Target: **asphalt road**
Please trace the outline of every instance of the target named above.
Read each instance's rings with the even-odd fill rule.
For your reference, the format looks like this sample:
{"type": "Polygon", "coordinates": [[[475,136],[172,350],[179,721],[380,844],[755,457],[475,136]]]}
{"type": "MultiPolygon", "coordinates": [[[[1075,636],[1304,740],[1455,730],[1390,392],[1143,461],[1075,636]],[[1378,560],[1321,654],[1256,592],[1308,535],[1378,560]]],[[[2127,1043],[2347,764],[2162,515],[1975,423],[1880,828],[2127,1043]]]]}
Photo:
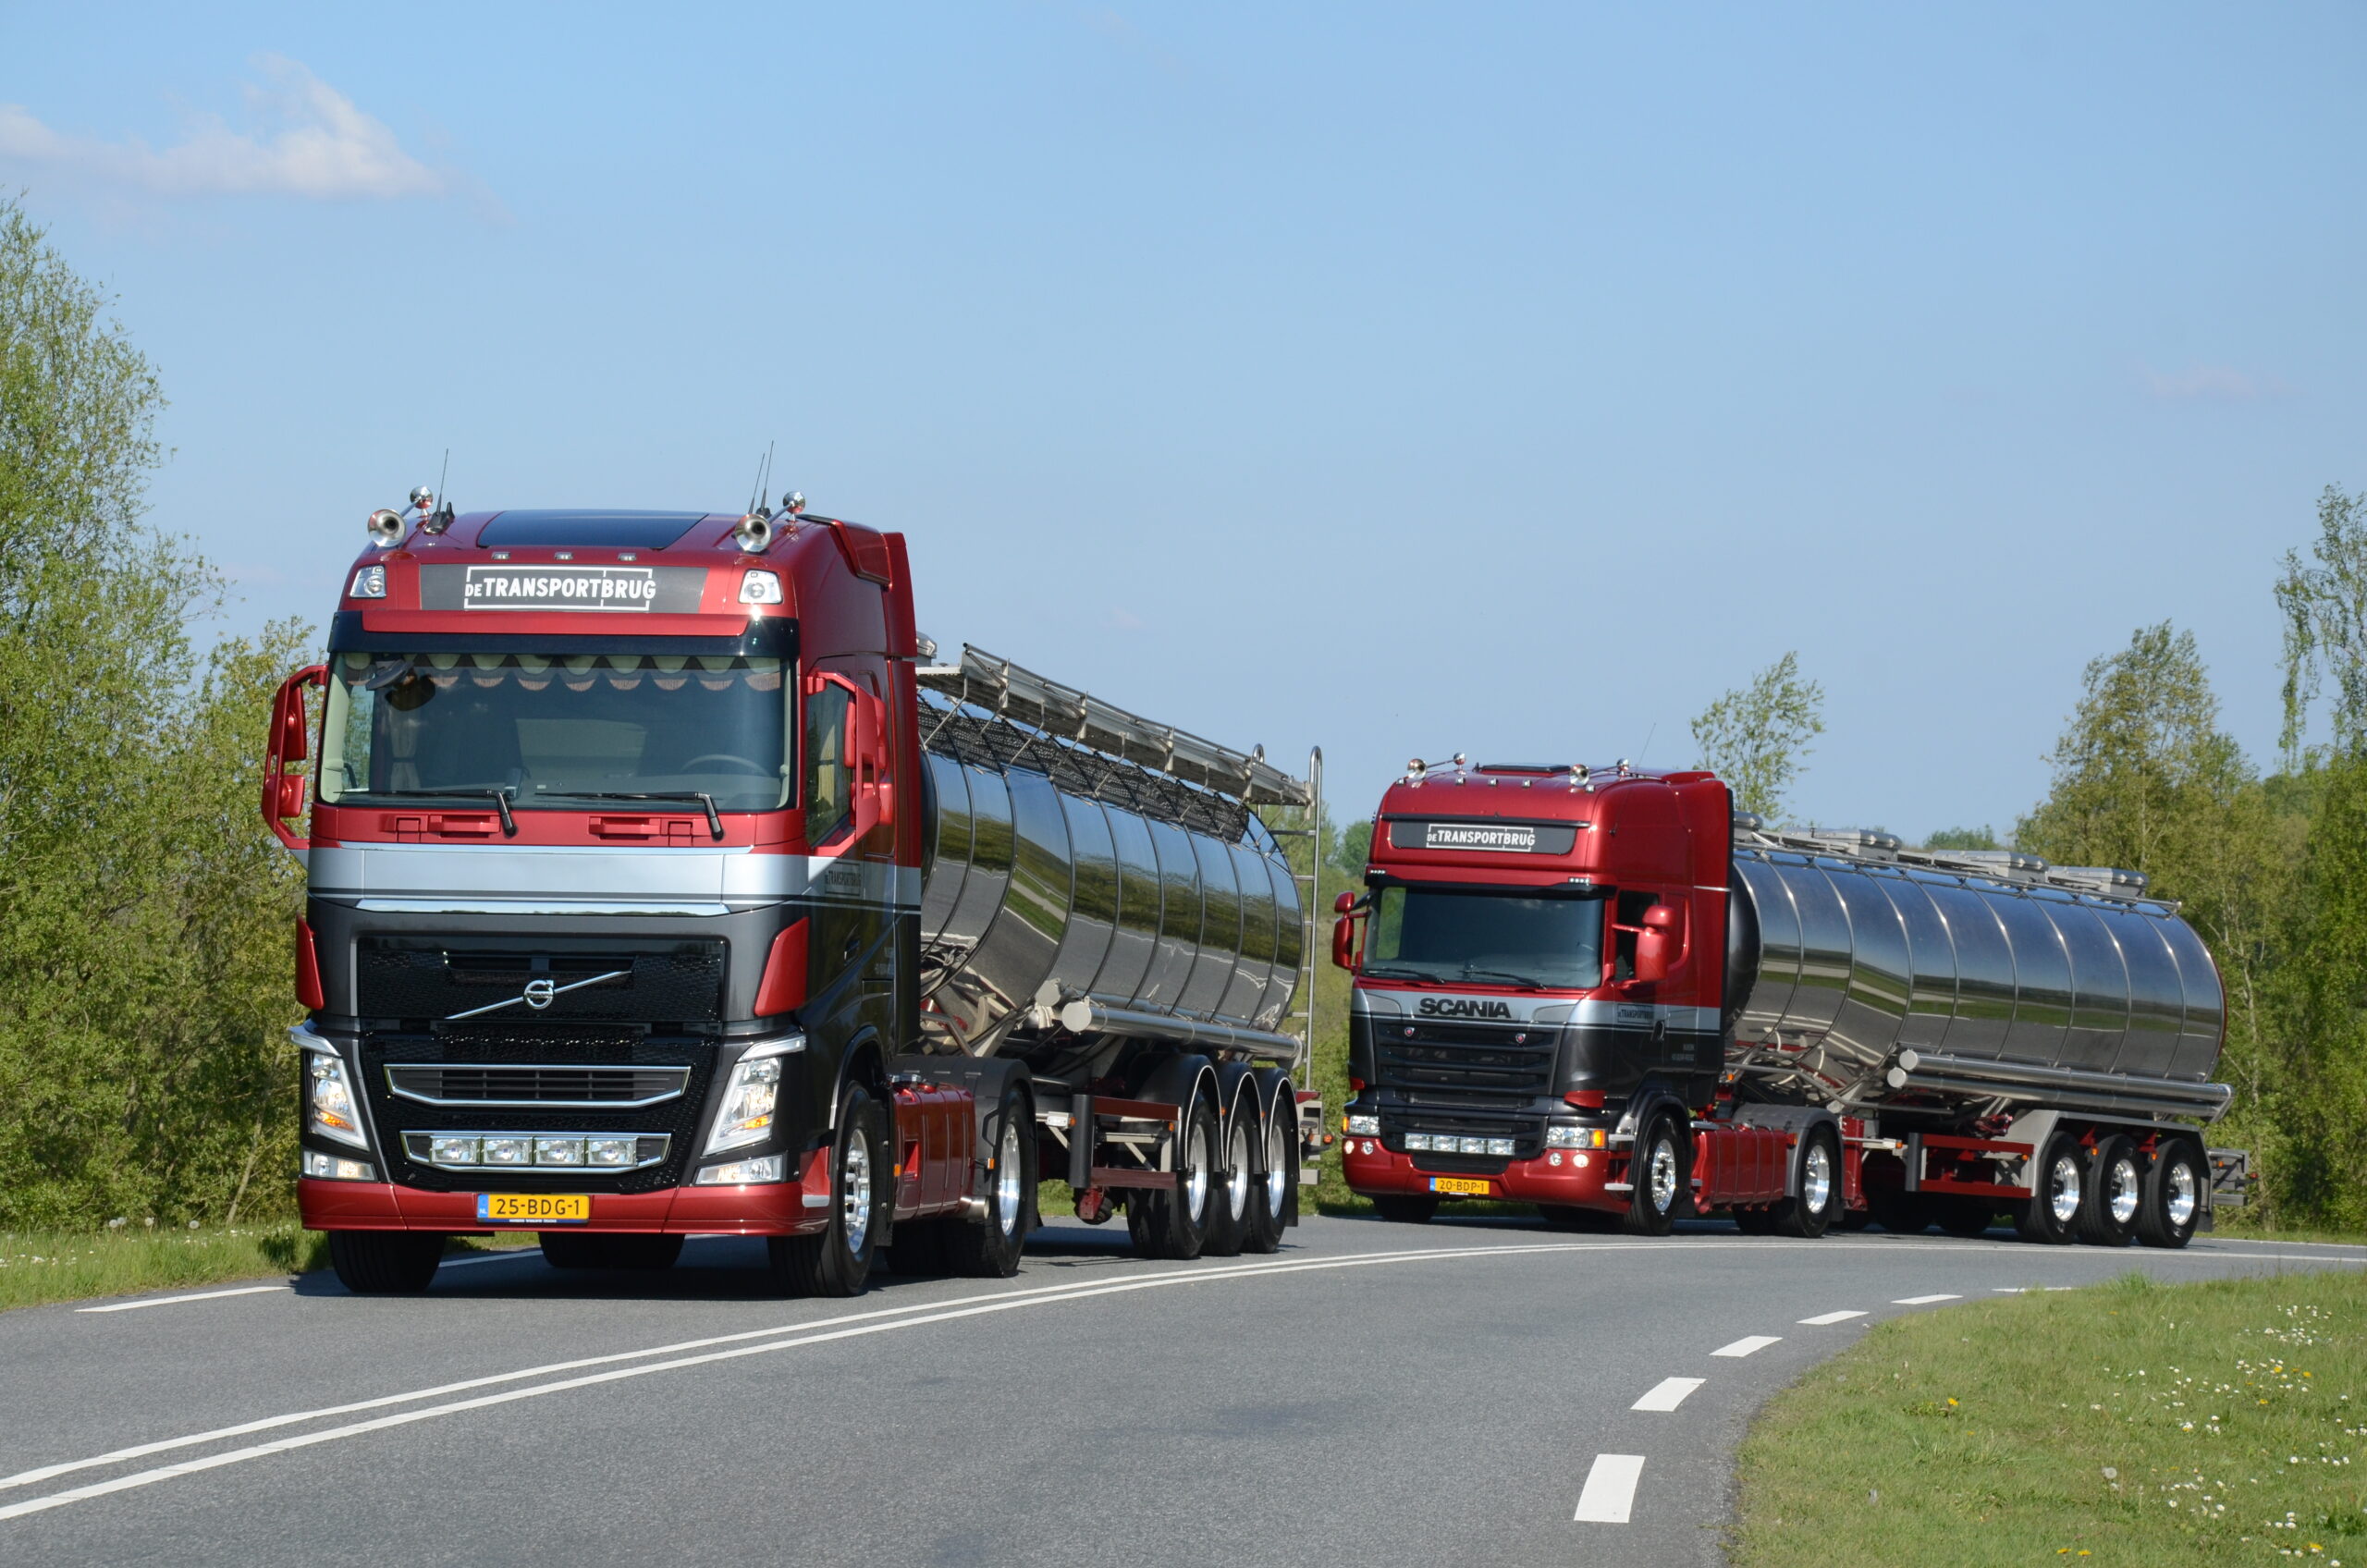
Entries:
{"type": "Polygon", "coordinates": [[[1180,1265],[1134,1261],[1120,1227],[1047,1229],[1012,1281],[885,1280],[855,1302],[767,1301],[755,1293],[752,1243],[697,1239],[669,1275],[559,1275],[532,1255],[448,1268],[425,1299],[350,1298],[325,1274],[279,1286],[0,1314],[0,1562],[198,1564],[767,1563],[1454,1562],[1719,1564],[1734,1450],[1760,1400],[1881,1318],[2015,1289],[2078,1286],[2137,1267],[2168,1280],[2367,1264],[2367,1250],[2212,1240],[2175,1254],[1869,1234],[1791,1243],[1701,1224],[1660,1243],[1566,1235],[1519,1223],[1309,1220],[1279,1256],[1180,1265]]]}

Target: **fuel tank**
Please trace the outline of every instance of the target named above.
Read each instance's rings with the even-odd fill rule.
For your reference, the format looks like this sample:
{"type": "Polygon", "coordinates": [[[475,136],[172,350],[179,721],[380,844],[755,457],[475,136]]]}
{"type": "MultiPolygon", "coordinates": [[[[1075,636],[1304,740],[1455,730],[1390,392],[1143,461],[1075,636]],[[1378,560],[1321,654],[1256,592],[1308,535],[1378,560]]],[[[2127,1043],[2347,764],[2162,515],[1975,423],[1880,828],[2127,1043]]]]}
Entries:
{"type": "Polygon", "coordinates": [[[1274,838],[1243,801],[1078,747],[925,692],[921,717],[925,789],[920,916],[924,1028],[941,1047],[988,1053],[1026,1027],[1046,1027],[1061,1004],[1092,1003],[1069,1018],[1132,1016],[1140,1027],[1184,1037],[1190,1024],[1222,1041],[1230,1029],[1270,1035],[1288,1012],[1304,952],[1305,925],[1298,888],[1274,838]]]}
{"type": "Polygon", "coordinates": [[[1734,855],[1725,1007],[1729,1065],[1758,1084],[1814,1100],[1865,1106],[1956,1107],[1981,1100],[2153,1114],[2214,1116],[2227,1105],[2226,1086],[2207,1082],[2221,1052],[2226,1008],[2220,978],[2202,941],[2168,904],[2060,886],[2067,876],[1993,875],[1929,864],[1899,864],[1788,848],[1747,846],[1738,831],[1734,855]]]}

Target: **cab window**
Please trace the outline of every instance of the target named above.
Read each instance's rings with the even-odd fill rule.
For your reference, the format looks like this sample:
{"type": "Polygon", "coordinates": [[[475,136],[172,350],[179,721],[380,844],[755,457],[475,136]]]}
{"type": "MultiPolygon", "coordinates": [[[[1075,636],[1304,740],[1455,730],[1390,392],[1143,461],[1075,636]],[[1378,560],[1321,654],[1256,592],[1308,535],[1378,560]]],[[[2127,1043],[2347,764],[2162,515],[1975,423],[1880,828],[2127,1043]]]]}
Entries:
{"type": "Polygon", "coordinates": [[[837,682],[824,682],[805,696],[803,789],[807,843],[818,843],[834,834],[847,820],[851,812],[852,775],[848,758],[851,693],[837,682]]]}

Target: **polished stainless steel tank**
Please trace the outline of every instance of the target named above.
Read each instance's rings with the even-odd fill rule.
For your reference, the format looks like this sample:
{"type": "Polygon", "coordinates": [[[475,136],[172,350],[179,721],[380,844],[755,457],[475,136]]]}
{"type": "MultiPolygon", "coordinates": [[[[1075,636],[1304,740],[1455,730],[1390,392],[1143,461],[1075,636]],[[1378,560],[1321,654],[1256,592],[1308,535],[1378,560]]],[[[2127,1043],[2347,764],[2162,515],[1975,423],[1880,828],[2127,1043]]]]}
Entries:
{"type": "Polygon", "coordinates": [[[2215,1115],[2228,1101],[2226,1086],[2209,1083],[2224,1037],[2225,1002],[2218,974],[2199,936],[2165,903],[2099,895],[2031,878],[1984,876],[1927,864],[1902,864],[1736,843],[1726,1006],[1730,1066],[1810,1098],[1858,1105],[1949,1104],[1986,1099],[2152,1114],[2215,1115]]]}
{"type": "Polygon", "coordinates": [[[1241,800],[1157,775],[1139,766],[1071,747],[970,707],[926,699],[921,713],[926,778],[921,914],[925,1029],[938,1047],[982,1054],[1051,1028],[1192,1040],[1286,1061],[1298,1045],[1277,1031],[1288,1013],[1304,952],[1305,923],[1297,885],[1273,837],[1241,800]]]}

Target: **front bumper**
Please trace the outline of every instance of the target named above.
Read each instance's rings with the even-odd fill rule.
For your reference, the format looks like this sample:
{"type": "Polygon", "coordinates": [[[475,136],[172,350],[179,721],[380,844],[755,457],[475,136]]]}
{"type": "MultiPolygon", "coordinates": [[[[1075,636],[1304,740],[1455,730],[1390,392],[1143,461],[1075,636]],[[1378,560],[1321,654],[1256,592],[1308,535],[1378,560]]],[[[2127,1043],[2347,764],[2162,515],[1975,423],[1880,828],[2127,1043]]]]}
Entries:
{"type": "Polygon", "coordinates": [[[1613,1179],[1614,1160],[1624,1181],[1625,1155],[1607,1150],[1559,1150],[1505,1162],[1501,1171],[1417,1169],[1415,1157],[1388,1150],[1377,1137],[1343,1137],[1344,1176],[1350,1187],[1362,1195],[1431,1194],[1433,1177],[1487,1182],[1490,1199],[1623,1210],[1629,1201],[1625,1191],[1605,1192],[1604,1182],[1613,1179]]]}
{"type": "MultiPolygon", "coordinates": [[[[742,1186],[679,1186],[643,1194],[591,1194],[589,1221],[553,1228],[577,1231],[769,1235],[814,1234],[828,1228],[829,1182],[828,1148],[809,1152],[796,1179],[785,1182],[742,1186]]],[[[301,1223],[311,1231],[408,1231],[478,1234],[537,1228],[530,1225],[491,1225],[476,1217],[477,1193],[502,1190],[497,1178],[465,1192],[432,1192],[392,1184],[304,1178],[297,1182],[301,1223]]]]}

